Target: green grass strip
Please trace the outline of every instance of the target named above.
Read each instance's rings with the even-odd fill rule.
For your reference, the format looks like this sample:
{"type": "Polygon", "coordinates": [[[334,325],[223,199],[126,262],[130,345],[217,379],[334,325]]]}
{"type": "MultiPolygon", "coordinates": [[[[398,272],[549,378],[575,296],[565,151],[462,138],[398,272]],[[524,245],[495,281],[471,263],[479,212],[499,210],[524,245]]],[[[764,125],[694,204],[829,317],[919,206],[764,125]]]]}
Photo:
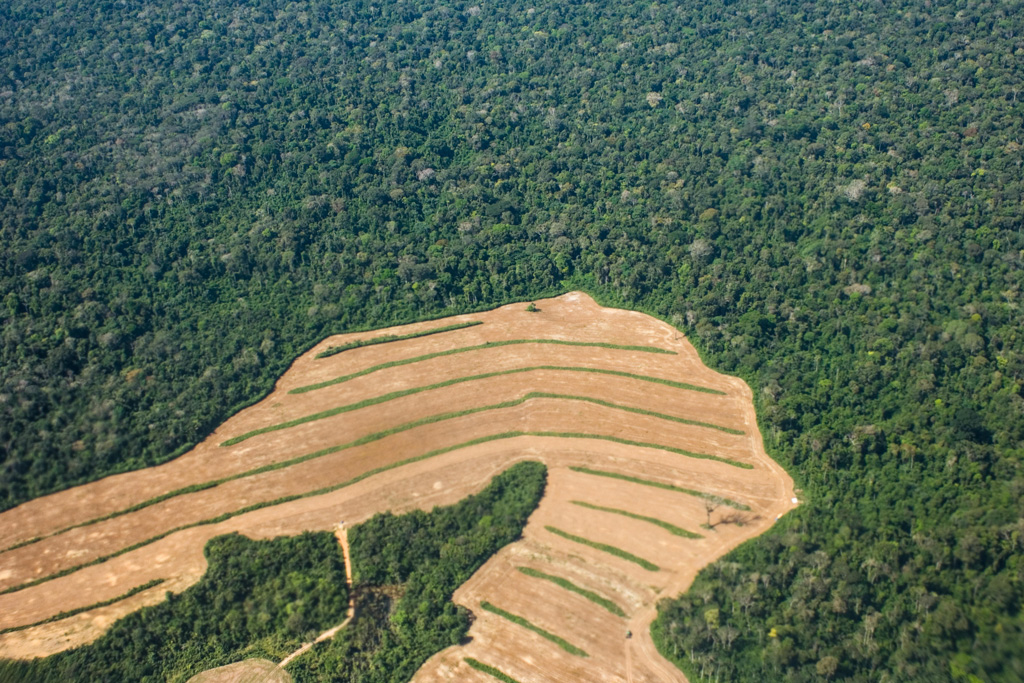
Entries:
{"type": "Polygon", "coordinates": [[[701,535],[681,528],[667,522],[658,519],[637,514],[624,510],[596,505],[580,501],[573,500],[573,504],[589,509],[612,513],[656,525],[668,531],[674,535],[686,538],[697,539],[702,538],[701,535]]]}
{"type": "MultiPolygon", "coordinates": [[[[705,459],[723,463],[742,469],[753,469],[752,465],[717,456],[692,452],[670,446],[647,442],[636,441],[618,437],[572,432],[535,432],[530,435],[569,438],[590,438],[599,439],[631,446],[657,449],[697,459],[705,459]]],[[[557,395],[551,397],[585,401],[590,402],[595,400],[582,397],[573,397],[557,395]]],[[[711,494],[700,494],[705,497],[711,494]]]]}
{"type": "MultiPolygon", "coordinates": [[[[71,530],[98,523],[143,509],[175,497],[205,490],[236,480],[282,469],[314,459],[379,440],[391,435],[429,424],[486,411],[517,406],[533,398],[554,398],[584,401],[624,410],[660,416],[659,414],[586,397],[531,392],[521,398],[497,404],[432,416],[400,425],[390,429],[370,434],[348,443],[330,447],[288,460],[270,464],[257,468],[218,479],[177,489],[118,511],[64,528],[48,535],[32,538],[0,551],[2,553],[35,543],[71,530]]],[[[467,446],[491,440],[521,436],[536,436],[564,438],[598,439],[631,446],[656,449],[698,459],[709,459],[745,469],[752,469],[751,465],[711,455],[696,453],[661,444],[635,441],[618,437],[578,432],[528,431],[514,431],[491,436],[463,444],[467,446]]],[[[709,494],[659,484],[663,488],[668,488],[704,497],[709,494]]],[[[725,504],[744,510],[749,508],[724,499],[725,504]]],[[[672,416],[661,416],[665,419],[683,421],[672,416]]],[[[0,590],[0,596],[14,589],[0,590]]],[[[639,484],[646,480],[634,480],[639,484]]],[[[616,476],[609,473],[604,476],[616,476]]],[[[416,461],[412,459],[403,463],[416,461]]]]}
{"type": "Polygon", "coordinates": [[[538,634],[556,644],[564,650],[572,654],[583,657],[589,656],[585,651],[573,645],[562,638],[547,631],[533,624],[524,618],[501,609],[488,602],[485,601],[480,604],[483,609],[506,619],[538,634]]]}
{"type": "MultiPolygon", "coordinates": [[[[392,361],[380,364],[346,375],[322,382],[292,389],[289,393],[296,394],[303,393],[342,383],[382,370],[411,364],[435,358],[484,349],[521,344],[551,344],[584,347],[592,347],[677,355],[676,352],[650,346],[637,346],[621,345],[598,342],[583,342],[548,339],[517,339],[492,342],[427,354],[411,358],[392,361]]],[[[717,394],[725,394],[717,390],[695,386],[694,390],[717,394]]]]}
{"type": "Polygon", "coordinates": [[[616,616],[622,617],[626,616],[622,609],[615,603],[608,599],[594,592],[584,589],[564,578],[547,574],[538,570],[528,567],[518,567],[518,570],[525,575],[545,580],[555,584],[565,589],[580,595],[604,608],[616,616]]]}
{"type": "Polygon", "coordinates": [[[671,491],[682,493],[700,498],[718,500],[723,504],[744,511],[750,511],[750,506],[725,498],[704,492],[631,476],[623,474],[577,466],[571,466],[570,470],[592,475],[612,478],[671,491]]]}
{"type": "Polygon", "coordinates": [[[32,623],[0,630],[0,635],[25,630],[42,625],[71,617],[84,612],[104,607],[129,598],[139,593],[164,583],[166,579],[160,578],[150,581],[134,588],[121,595],[114,598],[87,606],[59,613],[48,618],[32,623]]]}
{"type": "Polygon", "coordinates": [[[475,669],[491,676],[504,683],[518,683],[520,682],[497,669],[491,666],[485,664],[475,659],[466,657],[464,660],[468,665],[475,669]]]}
{"type": "MultiPolygon", "coordinates": [[[[455,378],[428,385],[396,391],[350,404],[329,409],[284,422],[259,428],[228,439],[219,444],[223,447],[235,445],[256,436],[293,427],[423,392],[448,387],[453,385],[507,375],[544,370],[579,372],[588,372],[622,377],[666,385],[685,390],[694,390],[695,386],[660,378],[619,371],[577,366],[552,366],[545,365],[525,367],[455,378]]],[[[629,407],[596,399],[582,399],[602,405],[685,424],[714,429],[736,435],[744,435],[743,431],[718,425],[664,414],[639,408],[629,407]]]]}
{"type": "Polygon", "coordinates": [[[636,564],[650,571],[659,571],[660,567],[644,559],[613,546],[601,543],[571,534],[552,526],[544,526],[548,531],[564,538],[596,549],[616,556],[636,564]]]}
{"type": "MultiPolygon", "coordinates": [[[[464,448],[492,441],[526,436],[597,439],[623,443],[634,443],[626,440],[597,434],[533,431],[507,431],[432,450],[426,453],[369,470],[349,480],[301,494],[295,494],[253,504],[243,508],[208,519],[179,526],[127,547],[61,571],[1,590],[0,595],[11,593],[38,585],[104,562],[160,540],[174,533],[191,528],[218,523],[249,512],[331,492],[353,485],[377,474],[464,448]]],[[[238,479],[281,469],[379,440],[394,434],[428,424],[477,412],[517,405],[529,399],[525,397],[514,401],[429,417],[365,436],[348,443],[330,447],[289,460],[272,464],[203,484],[202,488],[209,488],[238,479]]],[[[670,447],[653,444],[638,444],[648,447],[670,450],[670,447]]],[[[146,507],[144,503],[134,508],[146,507]]]]}
{"type": "Polygon", "coordinates": [[[336,346],[332,346],[316,355],[317,360],[335,355],[351,349],[422,337],[471,327],[483,324],[482,321],[470,321],[463,323],[455,324],[402,335],[386,335],[364,340],[359,340],[336,346]]]}

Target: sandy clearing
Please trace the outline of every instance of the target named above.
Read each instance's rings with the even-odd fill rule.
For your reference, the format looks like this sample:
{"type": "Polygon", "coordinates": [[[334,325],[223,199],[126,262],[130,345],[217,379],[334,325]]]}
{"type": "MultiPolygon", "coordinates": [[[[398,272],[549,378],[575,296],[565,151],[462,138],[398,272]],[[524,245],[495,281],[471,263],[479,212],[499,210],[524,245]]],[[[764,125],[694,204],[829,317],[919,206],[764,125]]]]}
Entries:
{"type": "MultiPolygon", "coordinates": [[[[107,606],[81,613],[71,617],[0,636],[0,647],[5,658],[28,659],[58,652],[91,642],[98,638],[117,620],[139,609],[162,602],[165,598],[166,591],[181,592],[194,582],[182,579],[177,585],[164,583],[107,606]]],[[[22,619],[20,623],[33,623],[28,619],[22,619]]]]}
{"type": "MultiPolygon", "coordinates": [[[[764,529],[791,507],[792,481],[764,452],[748,387],[742,381],[706,369],[689,343],[672,327],[639,313],[599,308],[589,297],[575,293],[537,303],[542,312],[530,315],[521,303],[485,313],[328,339],[295,361],[269,397],[229,420],[194,450],[169,465],[110,478],[32,502],[0,515],[0,547],[129,505],[176,488],[294,457],[423,417],[515,399],[534,391],[585,396],[745,430],[745,435],[733,435],[573,400],[535,398],[515,406],[422,426],[349,450],[191,494],[0,554],[0,585],[10,585],[100,556],[179,525],[292,493],[303,493],[421,453],[508,430],[589,432],[725,456],[753,464],[754,470],[606,441],[529,436],[477,444],[372,476],[347,488],[243,514],[220,523],[184,530],[98,565],[0,597],[0,628],[37,621],[55,613],[109,599],[155,577],[169,580],[156,589],[182,591],[206,570],[201,547],[212,536],[237,531],[258,539],[334,527],[341,518],[354,524],[385,508],[400,511],[452,503],[480,489],[499,471],[522,459],[539,459],[549,466],[549,489],[520,541],[499,552],[455,596],[478,616],[468,644],[435,655],[417,674],[416,680],[491,680],[462,662],[469,655],[520,680],[625,680],[627,653],[635,681],[686,680],[655,651],[648,629],[658,598],[677,594],[689,584],[700,567],[764,529]],[[544,369],[453,385],[257,437],[224,449],[218,445],[229,437],[327,408],[457,377],[538,365],[577,365],[645,374],[720,389],[729,395],[717,396],[607,375],[544,369]],[[287,390],[394,360],[497,340],[521,338],[567,339],[631,345],[650,344],[677,351],[678,355],[544,344],[525,344],[478,350],[392,368],[306,394],[287,394],[287,390]],[[706,518],[702,502],[692,496],[568,470],[579,464],[727,496],[752,506],[746,525],[718,524],[713,532],[699,528],[706,518]],[[321,349],[352,339],[406,333],[472,319],[485,324],[452,332],[351,350],[320,361],[313,358],[321,349]],[[530,620],[590,652],[589,658],[574,657],[533,633],[478,608],[486,600],[530,620]],[[628,613],[623,620],[578,595],[517,571],[522,565],[567,578],[616,602],[628,613]],[[656,573],[549,533],[547,525],[624,549],[662,566],[656,573]],[[571,504],[574,499],[657,518],[705,535],[703,539],[683,539],[645,522],[571,504]]],[[[104,615],[124,614],[151,598],[149,590],[121,603],[32,629],[0,636],[0,656],[40,657],[101,634],[104,615]]],[[[721,507],[714,520],[734,510],[721,507]]]]}

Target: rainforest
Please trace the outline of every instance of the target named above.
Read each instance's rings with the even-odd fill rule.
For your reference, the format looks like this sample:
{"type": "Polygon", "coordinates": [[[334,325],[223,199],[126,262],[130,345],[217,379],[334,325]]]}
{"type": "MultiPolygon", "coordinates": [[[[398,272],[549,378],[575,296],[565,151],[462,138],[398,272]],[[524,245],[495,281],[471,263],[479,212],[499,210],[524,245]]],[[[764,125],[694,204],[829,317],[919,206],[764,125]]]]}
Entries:
{"type": "MultiPolygon", "coordinates": [[[[603,305],[641,311],[685,333],[708,366],[749,384],[765,450],[793,477],[801,504],[766,531],[702,570],[685,593],[664,596],[651,632],[659,651],[693,680],[1018,681],[1024,678],[1024,389],[1024,172],[1024,6],[1017,0],[854,1],[508,2],[313,0],[9,0],[0,14],[0,511],[112,475],[175,461],[237,412],[265,398],[295,359],[328,336],[467,314],[582,290],[603,305]]],[[[306,586],[339,572],[321,537],[304,537],[277,547],[216,540],[211,557],[234,545],[256,558],[308,546],[318,559],[306,586]]],[[[266,558],[267,577],[251,579],[266,604],[290,564],[266,558]]],[[[276,632],[252,626],[262,648],[308,627],[298,620],[276,632]]],[[[340,594],[287,598],[326,609],[345,602],[340,594]]],[[[305,666],[311,671],[340,657],[333,650],[305,666]]]]}

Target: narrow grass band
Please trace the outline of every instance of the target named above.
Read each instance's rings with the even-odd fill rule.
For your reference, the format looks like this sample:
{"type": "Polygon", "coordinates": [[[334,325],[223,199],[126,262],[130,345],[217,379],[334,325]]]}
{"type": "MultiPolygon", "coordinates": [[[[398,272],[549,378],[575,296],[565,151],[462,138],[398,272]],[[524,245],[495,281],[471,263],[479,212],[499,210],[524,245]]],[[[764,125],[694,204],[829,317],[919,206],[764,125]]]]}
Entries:
{"type": "MultiPolygon", "coordinates": [[[[492,342],[427,354],[411,358],[386,362],[346,375],[322,382],[291,389],[289,393],[296,394],[303,393],[338,384],[382,370],[411,364],[435,358],[485,349],[522,344],[550,344],[580,347],[591,347],[676,355],[676,352],[650,346],[639,346],[621,345],[598,342],[583,342],[548,339],[517,339],[492,342]]],[[[716,394],[724,394],[724,392],[703,387],[693,389],[716,394]]]]}
{"type": "Polygon", "coordinates": [[[545,529],[552,533],[567,539],[616,556],[636,564],[650,571],[659,571],[660,567],[644,559],[613,546],[601,543],[588,539],[574,535],[552,526],[545,526],[545,529]]]}
{"type": "Polygon", "coordinates": [[[750,506],[725,498],[704,492],[655,481],[633,477],[629,475],[577,466],[570,466],[570,470],[591,475],[611,478],[638,484],[681,493],[705,499],[716,500],[727,506],[743,511],[750,511],[750,506]]]}
{"type": "MultiPolygon", "coordinates": [[[[415,394],[447,387],[458,384],[508,375],[538,371],[588,372],[622,377],[660,384],[686,390],[695,390],[694,386],[660,378],[619,371],[598,368],[571,366],[551,366],[543,365],[526,367],[455,378],[432,384],[400,390],[311,414],[280,423],[258,428],[226,440],[219,445],[223,447],[235,445],[253,437],[328,418],[415,394]]],[[[710,423],[672,416],[640,408],[629,407],[596,399],[583,399],[583,397],[573,397],[607,406],[627,410],[634,413],[648,415],[685,424],[709,428],[736,435],[744,435],[743,431],[710,423]]]]}
{"type": "Polygon", "coordinates": [[[497,669],[472,658],[467,657],[463,659],[470,667],[487,674],[504,683],[518,683],[520,682],[497,669]]]}
{"type": "Polygon", "coordinates": [[[580,501],[574,500],[570,502],[583,508],[611,513],[623,516],[645,522],[658,526],[668,531],[674,535],[686,538],[697,539],[704,537],[699,534],[683,529],[672,524],[658,519],[637,514],[624,510],[596,505],[580,501]]]}
{"type": "Polygon", "coordinates": [[[575,655],[585,657],[590,656],[583,650],[573,645],[562,638],[543,629],[533,624],[524,618],[496,607],[492,604],[486,601],[481,603],[481,607],[487,611],[493,613],[536,633],[541,636],[556,644],[564,650],[575,655]]]}
{"type": "Polygon", "coordinates": [[[596,593],[583,588],[564,578],[548,574],[529,567],[518,567],[518,570],[525,575],[548,581],[562,588],[582,596],[617,616],[622,617],[626,616],[622,609],[615,603],[608,599],[596,593]]]}
{"type": "Polygon", "coordinates": [[[316,355],[317,360],[335,355],[351,349],[422,337],[471,327],[483,324],[482,321],[470,321],[463,323],[455,324],[402,335],[386,335],[364,340],[359,340],[336,346],[332,346],[316,355]]]}

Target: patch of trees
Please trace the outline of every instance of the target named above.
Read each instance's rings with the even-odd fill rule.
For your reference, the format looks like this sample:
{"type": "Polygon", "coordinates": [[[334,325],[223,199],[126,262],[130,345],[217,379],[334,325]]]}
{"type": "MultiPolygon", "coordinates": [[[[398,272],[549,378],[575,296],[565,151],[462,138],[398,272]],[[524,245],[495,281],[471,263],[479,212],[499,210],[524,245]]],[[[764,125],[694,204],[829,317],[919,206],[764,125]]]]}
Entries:
{"type": "Polygon", "coordinates": [[[539,502],[545,488],[546,470],[539,462],[521,462],[494,478],[485,490],[450,507],[436,508],[429,513],[416,511],[401,515],[379,514],[350,531],[350,540],[357,600],[355,620],[330,641],[317,645],[287,667],[296,681],[352,680],[396,683],[410,680],[417,669],[432,655],[446,647],[460,643],[471,623],[466,609],[451,602],[452,593],[500,548],[518,539],[527,519],[539,502]]]}
{"type": "Polygon", "coordinates": [[[74,681],[183,681],[204,670],[252,657],[279,659],[343,619],[349,603],[343,556],[334,535],[323,532],[256,542],[236,533],[211,539],[204,550],[209,566],[200,582],[178,595],[169,593],[166,601],[123,617],[94,643],[43,659],[22,662],[0,661],[0,680],[25,682],[74,681]]]}

